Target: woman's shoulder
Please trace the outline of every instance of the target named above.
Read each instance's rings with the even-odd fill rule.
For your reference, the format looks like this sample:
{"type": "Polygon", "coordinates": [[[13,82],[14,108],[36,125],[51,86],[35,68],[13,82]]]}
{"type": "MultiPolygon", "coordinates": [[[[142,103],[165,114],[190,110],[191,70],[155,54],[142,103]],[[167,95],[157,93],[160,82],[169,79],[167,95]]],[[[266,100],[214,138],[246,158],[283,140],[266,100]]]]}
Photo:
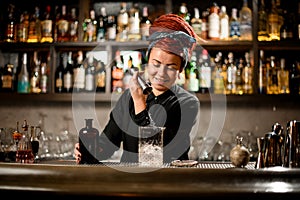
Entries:
{"type": "Polygon", "coordinates": [[[192,101],[199,102],[199,100],[196,95],[195,93],[192,93],[186,90],[180,86],[176,85],[174,85],[171,90],[172,90],[175,95],[177,96],[178,100],[183,101],[187,100],[192,101]]]}

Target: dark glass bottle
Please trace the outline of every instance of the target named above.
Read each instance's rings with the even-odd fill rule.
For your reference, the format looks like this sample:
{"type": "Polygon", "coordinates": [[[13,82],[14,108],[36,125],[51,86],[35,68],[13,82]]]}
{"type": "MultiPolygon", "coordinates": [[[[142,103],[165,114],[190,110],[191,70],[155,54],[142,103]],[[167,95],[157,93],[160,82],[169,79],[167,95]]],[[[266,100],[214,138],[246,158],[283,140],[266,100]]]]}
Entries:
{"type": "Polygon", "coordinates": [[[297,63],[292,63],[291,70],[290,68],[289,75],[289,84],[290,94],[293,95],[299,95],[299,71],[297,67],[297,63]]]}
{"type": "Polygon", "coordinates": [[[96,164],[100,161],[97,160],[97,153],[99,149],[98,141],[99,137],[99,131],[95,128],[92,125],[93,119],[85,119],[86,126],[82,128],[79,132],[79,146],[81,154],[81,159],[80,164],[96,164]]]}
{"type": "Polygon", "coordinates": [[[15,30],[16,26],[15,13],[15,5],[11,4],[9,4],[8,9],[8,16],[6,20],[6,25],[5,30],[4,41],[9,42],[15,42],[15,30]]]}
{"type": "Polygon", "coordinates": [[[62,53],[60,58],[60,62],[56,69],[55,74],[55,92],[58,93],[62,93],[63,91],[63,78],[64,66],[66,65],[66,61],[67,57],[66,58],[66,53],[62,53]]]}
{"type": "Polygon", "coordinates": [[[63,76],[63,91],[67,93],[71,93],[73,90],[73,61],[72,54],[71,50],[68,54],[67,59],[67,63],[64,69],[63,76]]]}

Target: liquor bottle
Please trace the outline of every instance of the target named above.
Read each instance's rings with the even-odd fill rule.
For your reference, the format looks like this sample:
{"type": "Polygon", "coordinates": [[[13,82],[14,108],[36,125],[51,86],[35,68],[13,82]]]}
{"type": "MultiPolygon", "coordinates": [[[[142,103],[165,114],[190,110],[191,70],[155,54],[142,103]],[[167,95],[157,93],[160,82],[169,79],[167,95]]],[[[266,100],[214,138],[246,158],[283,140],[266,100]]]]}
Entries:
{"type": "Polygon", "coordinates": [[[32,150],[32,152],[35,160],[36,159],[38,158],[39,147],[40,145],[39,137],[37,131],[37,130],[41,129],[39,127],[31,126],[30,125],[31,130],[30,128],[30,139],[32,150]]]}
{"type": "Polygon", "coordinates": [[[252,94],[253,92],[253,68],[250,62],[250,54],[251,53],[247,52],[245,54],[245,63],[244,68],[242,72],[243,86],[243,93],[246,94],[252,94]]]}
{"type": "Polygon", "coordinates": [[[203,49],[199,57],[199,80],[200,78],[199,85],[199,92],[202,93],[208,93],[211,88],[211,83],[212,79],[211,78],[211,68],[209,54],[208,56],[208,51],[205,49],[203,49]]]}
{"type": "Polygon", "coordinates": [[[219,15],[220,21],[220,39],[223,40],[228,40],[229,38],[229,17],[226,10],[226,6],[222,5],[221,8],[219,15]]]}
{"type": "Polygon", "coordinates": [[[202,27],[202,19],[201,21],[200,16],[199,10],[198,8],[194,8],[194,16],[191,20],[191,22],[190,22],[193,29],[198,36],[201,37],[202,27]]]}
{"type": "Polygon", "coordinates": [[[181,6],[180,6],[178,15],[183,18],[186,22],[190,24],[191,22],[191,16],[189,12],[188,11],[186,3],[181,3],[181,6]]]}
{"type": "Polygon", "coordinates": [[[28,30],[29,20],[29,16],[27,12],[26,11],[24,12],[20,15],[20,20],[18,24],[17,23],[16,40],[18,42],[27,42],[28,36],[28,30]]]}
{"type": "Polygon", "coordinates": [[[297,14],[296,27],[295,33],[296,39],[300,40],[300,2],[298,2],[298,10],[297,14]]]}
{"type": "Polygon", "coordinates": [[[69,21],[69,41],[73,42],[77,42],[78,40],[78,31],[79,21],[77,17],[76,8],[72,8],[71,11],[71,13],[69,21]]]}
{"type": "Polygon", "coordinates": [[[208,20],[209,12],[208,10],[204,10],[202,13],[202,23],[201,38],[203,39],[207,39],[208,37],[208,20]]]}
{"type": "Polygon", "coordinates": [[[7,63],[4,67],[2,72],[1,75],[1,79],[2,83],[1,92],[13,92],[14,75],[13,72],[14,65],[9,63],[7,63]]]}
{"type": "Polygon", "coordinates": [[[295,22],[294,19],[294,15],[292,13],[288,13],[287,10],[283,10],[283,23],[280,28],[280,40],[293,40],[294,38],[294,26],[295,22]]]}
{"type": "Polygon", "coordinates": [[[223,78],[222,67],[222,53],[220,52],[218,52],[215,58],[214,63],[215,61],[215,66],[214,70],[212,74],[213,86],[213,90],[214,94],[225,94],[224,77],[223,78]]]}
{"type": "Polygon", "coordinates": [[[241,34],[240,38],[241,40],[245,40],[252,41],[252,11],[248,6],[248,0],[243,0],[243,5],[239,12],[240,30],[240,34],[241,34]]]}
{"type": "Polygon", "coordinates": [[[260,50],[259,63],[259,69],[257,70],[259,70],[258,74],[259,72],[258,79],[258,93],[261,94],[266,94],[267,92],[267,69],[265,63],[264,51],[262,50],[260,50]]]}
{"type": "Polygon", "coordinates": [[[244,69],[244,59],[242,58],[240,58],[239,61],[236,62],[236,72],[235,76],[236,76],[235,82],[236,88],[234,94],[241,95],[244,93],[243,88],[243,82],[242,73],[244,69]]]}
{"type": "Polygon", "coordinates": [[[4,39],[5,42],[14,42],[16,41],[16,37],[15,32],[16,27],[15,10],[15,5],[11,4],[9,4],[8,7],[8,16],[6,20],[5,32],[4,39]]]}
{"type": "Polygon", "coordinates": [[[66,93],[71,93],[73,90],[73,62],[72,51],[69,51],[67,58],[67,63],[64,69],[63,74],[63,91],[66,93]]]}
{"type": "Polygon", "coordinates": [[[27,42],[30,43],[36,43],[40,42],[41,38],[41,24],[40,15],[40,11],[39,7],[36,6],[35,8],[35,12],[32,14],[29,22],[28,33],[28,37],[27,42]]]}
{"type": "Polygon", "coordinates": [[[140,22],[140,26],[141,38],[143,40],[147,40],[149,36],[149,31],[150,27],[152,24],[151,19],[150,21],[148,7],[146,6],[143,7],[142,17],[140,22]]]}
{"type": "Polygon", "coordinates": [[[124,72],[123,67],[124,65],[123,60],[123,56],[121,55],[119,49],[116,53],[115,60],[112,65],[112,92],[115,93],[119,93],[123,92],[123,80],[122,80],[124,76],[124,72]]]}
{"type": "Polygon", "coordinates": [[[58,93],[62,93],[63,91],[63,79],[64,69],[67,63],[67,57],[66,53],[61,53],[60,56],[59,64],[56,69],[55,74],[55,92],[58,93]]]}
{"type": "Polygon", "coordinates": [[[236,8],[232,8],[231,16],[229,22],[229,26],[230,30],[229,35],[231,40],[239,40],[240,38],[240,23],[237,16],[237,10],[236,8]]]}
{"type": "Polygon", "coordinates": [[[53,41],[53,33],[52,35],[53,22],[51,12],[51,6],[49,5],[47,5],[44,14],[43,18],[41,22],[41,43],[52,43],[53,41]]]}
{"type": "Polygon", "coordinates": [[[61,9],[61,13],[57,16],[59,17],[56,23],[57,35],[57,42],[68,42],[69,40],[69,21],[67,15],[66,5],[62,5],[61,9]]]}
{"type": "Polygon", "coordinates": [[[98,151],[100,150],[99,147],[99,131],[95,128],[92,126],[93,119],[85,119],[85,127],[81,128],[79,132],[79,146],[81,154],[81,159],[80,164],[96,164],[100,161],[97,160],[98,151]]]}
{"type": "Polygon", "coordinates": [[[20,93],[29,93],[30,89],[29,75],[27,67],[27,53],[23,53],[23,57],[22,61],[21,70],[19,74],[18,75],[18,79],[17,92],[20,93]]]}
{"type": "Polygon", "coordinates": [[[138,3],[134,3],[132,7],[131,7],[129,11],[128,28],[128,40],[131,41],[136,41],[141,40],[140,27],[140,19],[138,3]]]}
{"type": "Polygon", "coordinates": [[[41,62],[39,58],[38,59],[38,55],[37,51],[34,51],[33,60],[31,71],[30,80],[30,93],[39,93],[41,92],[40,85],[40,62],[41,62]]]}
{"type": "Polygon", "coordinates": [[[30,139],[30,134],[29,136],[28,129],[29,125],[28,125],[26,120],[24,120],[22,127],[23,133],[22,131],[22,136],[18,144],[16,155],[16,162],[19,163],[33,163],[34,161],[34,156],[32,151],[32,147],[30,139]]]}
{"type": "Polygon", "coordinates": [[[258,41],[268,41],[268,38],[269,40],[267,25],[268,27],[267,20],[267,13],[265,4],[265,0],[261,0],[258,9],[258,30],[257,37],[258,41]]]}
{"type": "Polygon", "coordinates": [[[278,71],[278,86],[279,94],[288,94],[290,93],[289,86],[289,72],[286,67],[285,63],[285,59],[283,58],[281,58],[280,61],[280,69],[278,71]]]}
{"type": "Polygon", "coordinates": [[[54,42],[57,42],[58,40],[58,28],[59,22],[58,24],[61,14],[59,10],[59,6],[56,5],[54,11],[54,16],[52,29],[53,31],[53,38],[54,42]]]}
{"type": "Polygon", "coordinates": [[[210,13],[208,17],[208,38],[212,40],[219,40],[220,38],[220,21],[219,10],[219,6],[214,2],[212,6],[210,8],[210,13]]]}
{"type": "Polygon", "coordinates": [[[102,42],[106,40],[105,36],[107,27],[108,19],[108,18],[107,14],[106,9],[105,7],[101,7],[100,12],[100,14],[98,18],[97,36],[97,42],[102,42]]]}
{"type": "Polygon", "coordinates": [[[105,92],[106,80],[106,74],[105,65],[102,61],[98,61],[97,63],[95,75],[96,83],[96,92],[105,92]]]}
{"type": "Polygon", "coordinates": [[[83,53],[82,51],[78,51],[77,60],[77,62],[73,69],[74,78],[74,82],[73,91],[76,92],[80,92],[84,91],[85,85],[85,68],[83,62],[83,53]]]}
{"type": "Polygon", "coordinates": [[[278,94],[278,77],[277,73],[278,69],[275,58],[275,56],[271,56],[270,59],[270,63],[267,64],[267,75],[268,79],[267,86],[267,94],[278,94]]]}
{"type": "Polygon", "coordinates": [[[41,63],[40,70],[40,85],[41,93],[48,93],[48,84],[49,80],[48,76],[49,78],[48,63],[46,61],[42,61],[41,63]]]}
{"type": "Polygon", "coordinates": [[[107,27],[106,32],[107,30],[106,36],[105,36],[108,41],[114,41],[116,40],[117,32],[117,26],[115,18],[115,16],[111,15],[110,15],[109,14],[107,23],[107,27]]]}
{"type": "Polygon", "coordinates": [[[97,23],[98,23],[96,19],[95,18],[95,10],[91,9],[89,13],[89,17],[85,18],[83,24],[83,32],[84,30],[83,41],[86,42],[95,42],[97,39],[97,23]]]}
{"type": "Polygon", "coordinates": [[[226,94],[235,94],[236,92],[236,75],[237,67],[234,63],[234,56],[232,52],[229,52],[228,55],[228,61],[226,74],[227,74],[226,92],[226,94]]]}
{"type": "Polygon", "coordinates": [[[127,41],[128,33],[128,32],[129,14],[127,10],[127,3],[125,2],[121,2],[120,7],[119,14],[118,12],[117,19],[117,33],[116,40],[119,41],[127,41]]]}
{"type": "Polygon", "coordinates": [[[192,54],[190,62],[189,61],[188,65],[185,70],[186,72],[186,89],[189,91],[194,92],[198,92],[199,90],[199,73],[197,59],[196,51],[193,51],[192,54]]]}
{"type": "Polygon", "coordinates": [[[298,67],[297,68],[298,63],[294,62],[291,64],[291,68],[289,72],[289,86],[290,94],[293,95],[298,95],[300,94],[299,92],[300,80],[299,75],[300,75],[298,67]]]}
{"type": "Polygon", "coordinates": [[[94,61],[94,57],[92,53],[88,53],[86,57],[87,57],[88,60],[86,69],[85,70],[85,91],[88,92],[94,92],[95,90],[95,70],[94,61]]]}
{"type": "Polygon", "coordinates": [[[275,0],[272,0],[270,12],[268,14],[268,28],[269,40],[280,40],[280,27],[279,14],[278,10],[276,6],[275,0]]]}

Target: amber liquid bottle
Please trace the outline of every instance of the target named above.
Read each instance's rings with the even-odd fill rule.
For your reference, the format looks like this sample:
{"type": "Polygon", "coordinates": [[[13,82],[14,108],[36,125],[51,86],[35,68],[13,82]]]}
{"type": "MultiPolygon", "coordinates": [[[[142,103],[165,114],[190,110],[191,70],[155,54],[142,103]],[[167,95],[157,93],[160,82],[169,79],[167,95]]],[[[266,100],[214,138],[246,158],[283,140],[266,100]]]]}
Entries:
{"type": "Polygon", "coordinates": [[[86,124],[79,132],[79,144],[81,155],[81,159],[80,164],[96,164],[100,162],[97,159],[97,153],[99,149],[98,141],[99,139],[99,131],[95,128],[92,125],[93,119],[85,119],[86,124]]]}

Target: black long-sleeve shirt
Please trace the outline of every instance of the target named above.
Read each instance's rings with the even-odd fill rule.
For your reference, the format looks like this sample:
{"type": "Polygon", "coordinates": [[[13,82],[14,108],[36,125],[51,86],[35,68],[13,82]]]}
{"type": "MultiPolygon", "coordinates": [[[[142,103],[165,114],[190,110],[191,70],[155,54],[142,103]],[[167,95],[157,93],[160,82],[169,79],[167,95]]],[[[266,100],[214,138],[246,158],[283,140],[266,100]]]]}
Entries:
{"type": "Polygon", "coordinates": [[[163,154],[164,164],[176,159],[184,160],[188,159],[188,153],[190,146],[190,131],[197,120],[197,116],[199,109],[199,103],[198,98],[175,84],[171,89],[160,95],[156,96],[152,93],[148,95],[146,102],[147,108],[135,116],[134,104],[129,90],[124,91],[120,98],[113,109],[110,114],[110,118],[101,135],[99,143],[100,149],[97,159],[102,160],[109,158],[114,152],[120,148],[121,142],[123,142],[123,153],[121,158],[121,162],[138,162],[138,127],[149,125],[151,120],[157,126],[164,127],[166,128],[163,135],[163,154]]]}

